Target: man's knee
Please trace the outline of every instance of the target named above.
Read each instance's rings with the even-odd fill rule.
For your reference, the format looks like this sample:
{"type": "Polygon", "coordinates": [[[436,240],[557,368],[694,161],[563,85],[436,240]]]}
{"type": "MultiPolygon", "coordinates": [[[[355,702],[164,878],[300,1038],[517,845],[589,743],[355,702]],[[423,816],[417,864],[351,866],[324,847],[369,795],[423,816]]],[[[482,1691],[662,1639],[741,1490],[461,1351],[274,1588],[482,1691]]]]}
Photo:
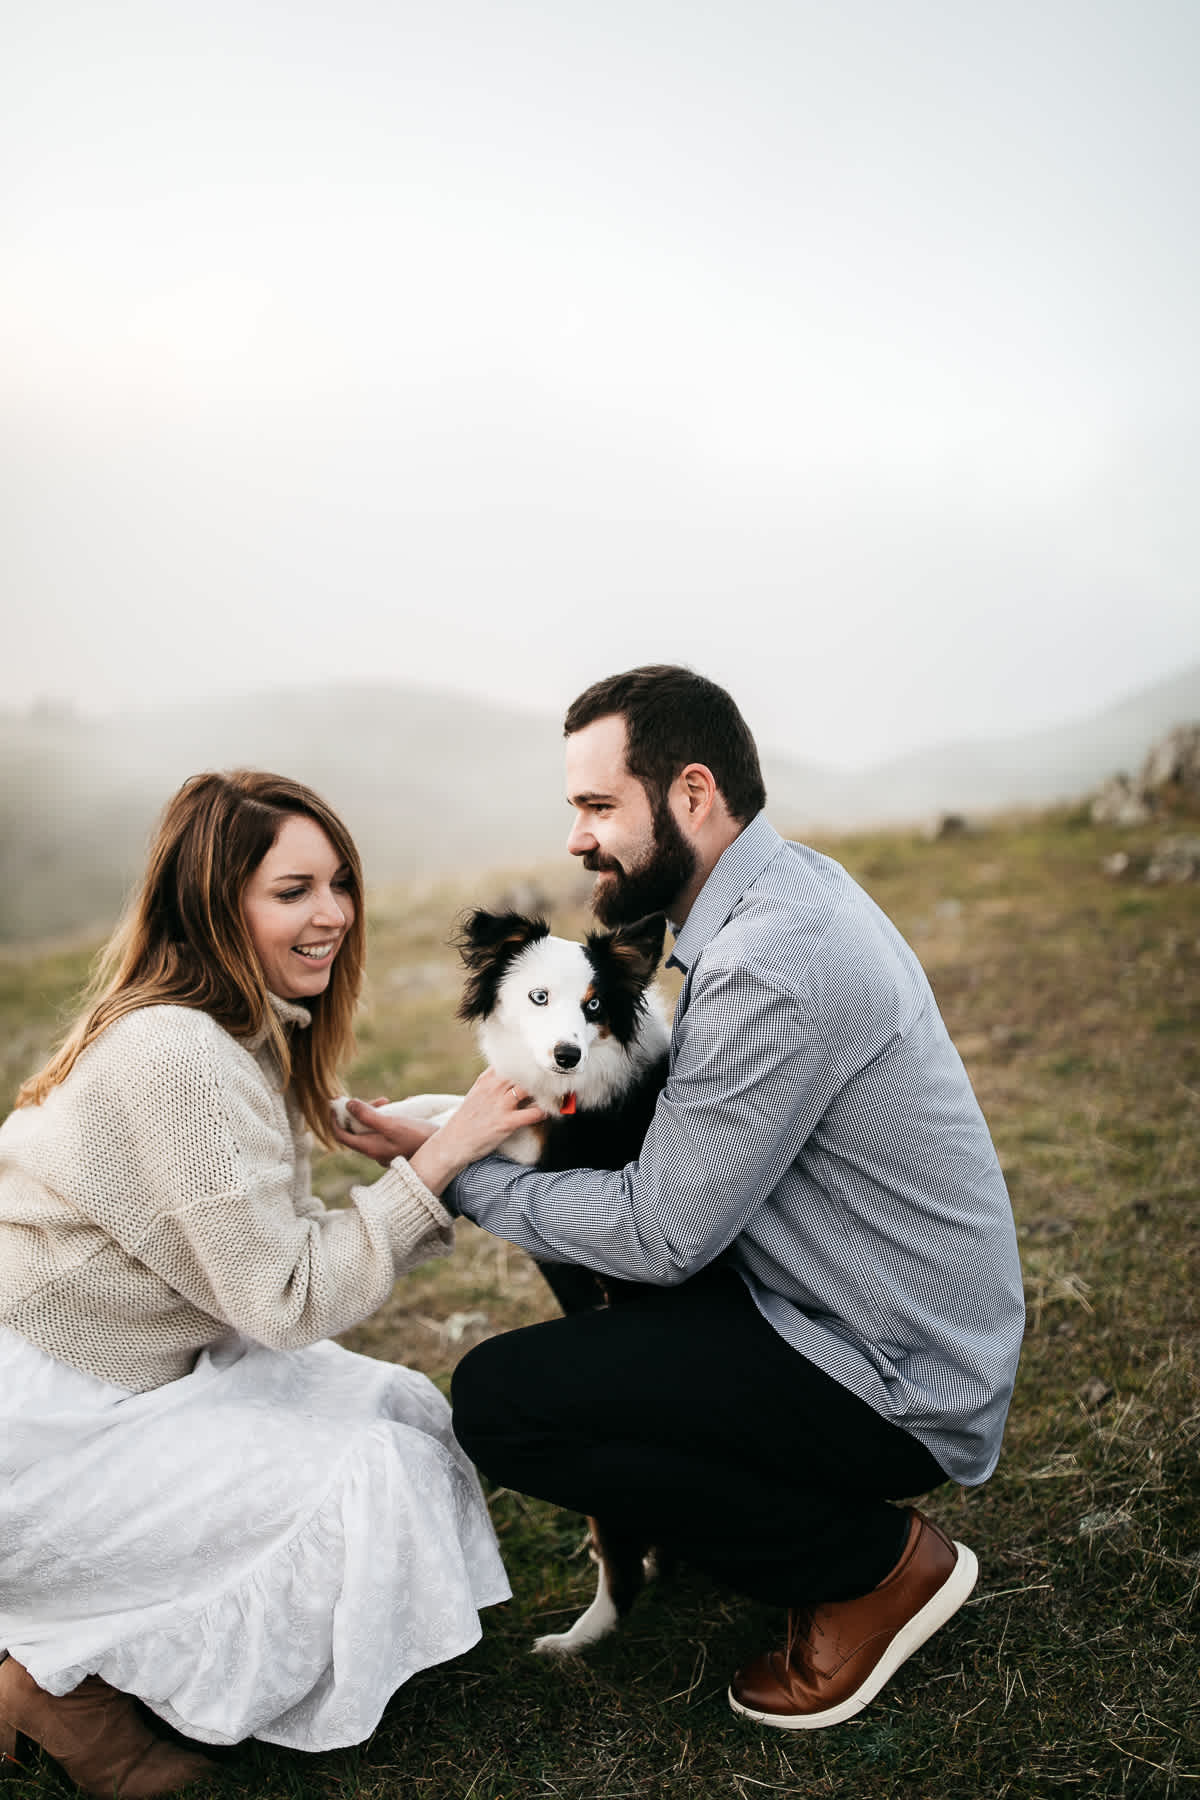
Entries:
{"type": "Polygon", "coordinates": [[[451,1400],[454,1432],[459,1442],[473,1461],[480,1462],[478,1448],[484,1444],[505,1413],[505,1386],[502,1369],[507,1360],[503,1352],[504,1336],[485,1341],[467,1352],[455,1368],[451,1384],[451,1400]]]}
{"type": "Polygon", "coordinates": [[[545,1328],[536,1326],[499,1334],[474,1347],[459,1362],[452,1377],[451,1394],[454,1432],[464,1450],[485,1473],[500,1482],[508,1481],[508,1448],[557,1436],[561,1428],[562,1398],[557,1391],[560,1361],[538,1338],[545,1328]]]}

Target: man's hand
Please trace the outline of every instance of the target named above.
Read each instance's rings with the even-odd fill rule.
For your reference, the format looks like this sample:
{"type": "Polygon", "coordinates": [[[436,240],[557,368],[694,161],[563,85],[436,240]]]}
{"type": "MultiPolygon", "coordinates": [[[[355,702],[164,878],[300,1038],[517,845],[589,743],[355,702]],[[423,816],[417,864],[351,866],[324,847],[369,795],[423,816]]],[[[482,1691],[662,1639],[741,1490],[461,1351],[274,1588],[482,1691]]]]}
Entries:
{"type": "Polygon", "coordinates": [[[386,1168],[397,1155],[410,1159],[416,1150],[432,1135],[436,1128],[431,1122],[404,1118],[396,1115],[383,1116],[375,1109],[387,1103],[387,1097],[377,1097],[372,1103],[350,1098],[346,1107],[361,1128],[355,1133],[344,1132],[335,1121],[332,1128],[335,1136],[343,1146],[375,1160],[386,1168]]]}

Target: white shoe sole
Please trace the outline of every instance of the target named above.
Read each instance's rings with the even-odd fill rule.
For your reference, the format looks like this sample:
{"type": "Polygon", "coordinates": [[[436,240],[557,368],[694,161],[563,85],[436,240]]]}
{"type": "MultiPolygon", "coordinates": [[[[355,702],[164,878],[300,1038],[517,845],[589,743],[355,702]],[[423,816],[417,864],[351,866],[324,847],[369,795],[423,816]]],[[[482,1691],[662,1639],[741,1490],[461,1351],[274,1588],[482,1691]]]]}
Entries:
{"type": "Polygon", "coordinates": [[[855,1715],[873,1699],[901,1665],[961,1607],[972,1591],[978,1579],[978,1562],[973,1550],[955,1541],[957,1558],[954,1568],[941,1587],[895,1636],[882,1657],[855,1693],[836,1706],[817,1713],[802,1715],[777,1714],[747,1707],[736,1699],[731,1688],[727,1694],[733,1712],[763,1725],[790,1730],[815,1730],[840,1724],[855,1715]]]}

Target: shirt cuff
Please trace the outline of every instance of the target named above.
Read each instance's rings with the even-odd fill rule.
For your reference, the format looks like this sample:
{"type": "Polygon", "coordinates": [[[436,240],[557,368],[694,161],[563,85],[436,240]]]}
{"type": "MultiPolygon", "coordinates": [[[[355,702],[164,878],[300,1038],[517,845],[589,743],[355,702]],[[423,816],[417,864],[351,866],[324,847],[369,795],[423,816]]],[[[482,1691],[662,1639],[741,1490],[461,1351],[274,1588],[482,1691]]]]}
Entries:
{"type": "Polygon", "coordinates": [[[479,1215],[493,1209],[489,1206],[496,1198],[506,1194],[515,1176],[531,1172],[527,1166],[515,1163],[493,1154],[471,1164],[449,1182],[442,1196],[443,1204],[457,1217],[461,1217],[489,1229],[487,1220],[479,1215]]]}

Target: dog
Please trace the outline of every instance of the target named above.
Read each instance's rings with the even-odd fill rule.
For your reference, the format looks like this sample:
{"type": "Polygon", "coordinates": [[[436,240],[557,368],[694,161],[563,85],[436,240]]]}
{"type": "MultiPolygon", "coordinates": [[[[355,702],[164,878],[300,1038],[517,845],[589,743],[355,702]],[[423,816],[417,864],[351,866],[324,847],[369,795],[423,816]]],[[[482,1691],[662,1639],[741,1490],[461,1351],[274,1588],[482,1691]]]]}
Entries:
{"type": "MultiPolygon", "coordinates": [[[[548,1116],[544,1122],[520,1128],[501,1145],[499,1155],[546,1171],[581,1167],[617,1170],[638,1157],[668,1070],[669,1024],[652,982],[663,950],[666,920],[661,913],[611,931],[589,933],[582,944],[552,936],[545,918],[477,910],[467,916],[457,946],[468,973],[457,1016],[474,1025],[482,1055],[499,1074],[526,1091],[548,1116]]],[[[612,1632],[658,1564],[653,1546],[589,1519],[590,1553],[599,1570],[597,1592],[590,1606],[567,1631],[538,1637],[533,1647],[539,1654],[574,1654],[612,1632]]],[[[629,1285],[573,1265],[537,1262],[564,1313],[620,1302],[629,1285]]],[[[461,1103],[461,1095],[422,1095],[384,1106],[380,1112],[443,1123],[461,1103]]],[[[342,1099],[334,1103],[335,1116],[346,1131],[360,1130],[342,1099]]]]}

